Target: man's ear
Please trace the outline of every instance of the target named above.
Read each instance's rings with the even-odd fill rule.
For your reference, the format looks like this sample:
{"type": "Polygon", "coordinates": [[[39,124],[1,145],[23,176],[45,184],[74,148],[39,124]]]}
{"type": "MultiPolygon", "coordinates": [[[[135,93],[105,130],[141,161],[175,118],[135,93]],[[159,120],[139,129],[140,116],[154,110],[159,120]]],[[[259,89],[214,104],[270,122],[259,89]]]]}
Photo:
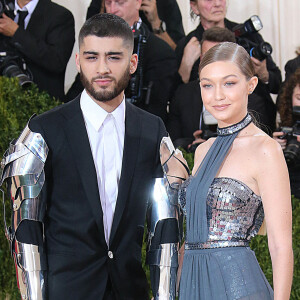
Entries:
{"type": "Polygon", "coordinates": [[[136,71],[138,64],[138,55],[136,54],[132,54],[130,60],[130,74],[132,74],[136,71]]]}
{"type": "Polygon", "coordinates": [[[140,9],[142,4],[142,0],[136,0],[136,8],[139,10],[140,9]]]}
{"type": "Polygon", "coordinates": [[[80,57],[79,53],[76,53],[75,58],[76,67],[78,72],[80,73],[81,69],[80,68],[80,57]]]}

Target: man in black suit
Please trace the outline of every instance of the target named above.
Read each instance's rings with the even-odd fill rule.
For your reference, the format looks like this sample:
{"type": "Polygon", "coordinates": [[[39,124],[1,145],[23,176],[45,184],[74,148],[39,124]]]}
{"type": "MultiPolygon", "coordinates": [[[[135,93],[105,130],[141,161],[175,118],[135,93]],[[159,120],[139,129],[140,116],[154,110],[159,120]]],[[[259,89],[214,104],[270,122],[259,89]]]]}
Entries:
{"type": "MultiPolygon", "coordinates": [[[[40,144],[44,140],[43,147],[33,147],[34,154],[42,149],[50,149],[45,162],[45,181],[41,195],[42,207],[46,207],[44,215],[35,219],[44,221],[44,231],[37,221],[30,220],[22,220],[17,229],[13,245],[22,243],[39,245],[41,271],[44,268],[47,300],[68,299],[78,300],[87,299],[148,299],[148,288],[145,274],[141,264],[141,251],[144,229],[145,216],[154,180],[162,175],[159,154],[160,142],[166,131],[161,119],[142,110],[125,101],[124,91],[130,76],[137,69],[137,54],[132,54],[133,46],[133,37],[131,29],[123,19],[109,14],[99,14],[86,21],[79,34],[79,52],[76,56],[76,64],[85,88],[81,95],[72,101],[34,118],[29,123],[30,131],[20,137],[29,136],[32,145],[34,138],[40,144]]],[[[18,257],[17,249],[12,249],[22,266],[22,251],[18,257]]],[[[18,278],[30,278],[23,275],[18,278]]],[[[34,280],[41,278],[37,275],[34,280]]]]}
{"type": "MultiPolygon", "coordinates": [[[[135,45],[142,34],[144,41],[140,43],[138,71],[134,75],[135,86],[142,77],[142,83],[139,85],[138,92],[132,92],[132,81],[126,91],[126,98],[134,99],[135,105],[147,111],[160,117],[165,121],[167,117],[167,104],[171,99],[173,92],[173,87],[174,77],[177,71],[175,53],[167,43],[150,32],[148,28],[141,20],[139,16],[139,10],[141,6],[141,0],[137,0],[117,1],[114,0],[105,2],[106,12],[117,15],[125,20],[133,29],[137,34],[135,41],[135,45]],[[138,75],[140,69],[142,76],[138,75]],[[136,95],[140,93],[140,97],[136,95]]],[[[78,94],[82,89],[77,78],[67,95],[68,99],[78,94]]]]}
{"type": "Polygon", "coordinates": [[[71,55],[75,39],[74,18],[70,11],[59,5],[48,0],[18,0],[15,7],[16,15],[13,21],[3,13],[3,18],[0,18],[0,33],[9,38],[9,45],[21,55],[24,59],[33,76],[33,80],[38,86],[40,90],[45,90],[51,95],[63,101],[65,96],[64,89],[65,70],[68,62],[71,55]]]}

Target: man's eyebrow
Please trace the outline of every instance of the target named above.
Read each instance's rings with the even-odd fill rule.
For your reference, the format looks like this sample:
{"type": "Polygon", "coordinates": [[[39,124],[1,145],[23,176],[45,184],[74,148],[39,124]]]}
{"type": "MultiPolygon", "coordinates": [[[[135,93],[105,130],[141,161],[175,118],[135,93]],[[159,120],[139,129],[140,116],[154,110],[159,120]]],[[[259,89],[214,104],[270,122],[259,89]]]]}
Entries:
{"type": "Polygon", "coordinates": [[[84,50],[83,55],[98,55],[99,53],[95,51],[85,51],[84,50]]]}
{"type": "Polygon", "coordinates": [[[106,55],[123,55],[123,52],[109,51],[110,52],[106,52],[106,55]]]}

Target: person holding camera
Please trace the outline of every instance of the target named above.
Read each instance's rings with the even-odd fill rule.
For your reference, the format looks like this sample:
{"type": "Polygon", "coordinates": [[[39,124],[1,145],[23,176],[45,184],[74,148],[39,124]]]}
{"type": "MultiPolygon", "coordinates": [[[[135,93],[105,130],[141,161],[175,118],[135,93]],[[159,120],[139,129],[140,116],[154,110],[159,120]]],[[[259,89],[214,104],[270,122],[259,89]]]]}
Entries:
{"type": "Polygon", "coordinates": [[[300,144],[300,110],[299,112],[300,104],[300,68],[298,68],[293,75],[290,76],[283,87],[278,100],[278,111],[280,115],[280,128],[273,133],[273,138],[281,145],[288,165],[290,177],[291,189],[292,194],[298,198],[300,198],[300,150],[299,152],[300,144]]]}
{"type": "MultiPolygon", "coordinates": [[[[52,96],[64,101],[64,80],[66,67],[72,52],[75,39],[74,19],[72,13],[65,8],[49,0],[15,0],[14,9],[12,12],[12,18],[8,17],[9,12],[4,12],[0,20],[0,34],[6,37],[9,47],[19,56],[23,57],[29,70],[32,74],[33,82],[36,83],[40,90],[45,90],[52,96]]],[[[0,49],[6,52],[7,49],[0,49]]]]}
{"type": "MultiPolygon", "coordinates": [[[[176,0],[142,0],[142,4],[140,10],[140,15],[142,20],[155,35],[162,39],[166,42],[174,49],[181,38],[185,36],[182,22],[182,18],[180,10],[176,0]]],[[[101,0],[92,0],[87,13],[87,19],[96,14],[105,11],[104,6],[105,1],[101,0]]]]}
{"type": "Polygon", "coordinates": [[[297,56],[294,58],[290,60],[286,63],[284,69],[285,67],[285,81],[287,81],[292,74],[300,67],[300,47],[298,47],[296,51],[297,56]]]}
{"type": "MultiPolygon", "coordinates": [[[[226,18],[226,0],[214,0],[210,1],[204,0],[190,0],[192,14],[200,17],[200,22],[198,27],[179,42],[176,49],[177,62],[181,79],[184,83],[198,79],[198,69],[201,51],[200,44],[204,31],[215,26],[225,28],[233,31],[239,24],[231,21],[226,18]]],[[[278,94],[281,82],[281,72],[272,59],[271,54],[262,59],[252,56],[251,59],[255,69],[255,72],[259,80],[257,88],[249,98],[248,108],[255,116],[258,122],[262,124],[262,129],[270,134],[275,129],[276,107],[269,93],[278,94]]],[[[243,36],[243,45],[248,44],[260,46],[264,41],[261,35],[256,32],[248,33],[243,36]]]]}

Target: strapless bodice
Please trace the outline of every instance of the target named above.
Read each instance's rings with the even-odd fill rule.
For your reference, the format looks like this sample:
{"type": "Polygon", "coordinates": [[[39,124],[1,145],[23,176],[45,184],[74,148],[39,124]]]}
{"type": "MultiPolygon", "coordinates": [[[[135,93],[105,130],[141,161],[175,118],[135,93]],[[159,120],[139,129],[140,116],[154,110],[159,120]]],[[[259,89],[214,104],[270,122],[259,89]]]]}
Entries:
{"type": "MultiPolygon", "coordinates": [[[[233,178],[221,177],[217,177],[213,181],[208,191],[207,200],[207,211],[208,233],[207,242],[201,243],[190,243],[186,240],[186,249],[191,249],[212,248],[234,246],[248,246],[251,237],[255,236],[262,224],[264,216],[261,197],[257,195],[246,185],[242,182],[233,178]]],[[[186,196],[186,189],[193,177],[191,177],[181,185],[179,196],[179,203],[185,212],[186,196]]]]}

